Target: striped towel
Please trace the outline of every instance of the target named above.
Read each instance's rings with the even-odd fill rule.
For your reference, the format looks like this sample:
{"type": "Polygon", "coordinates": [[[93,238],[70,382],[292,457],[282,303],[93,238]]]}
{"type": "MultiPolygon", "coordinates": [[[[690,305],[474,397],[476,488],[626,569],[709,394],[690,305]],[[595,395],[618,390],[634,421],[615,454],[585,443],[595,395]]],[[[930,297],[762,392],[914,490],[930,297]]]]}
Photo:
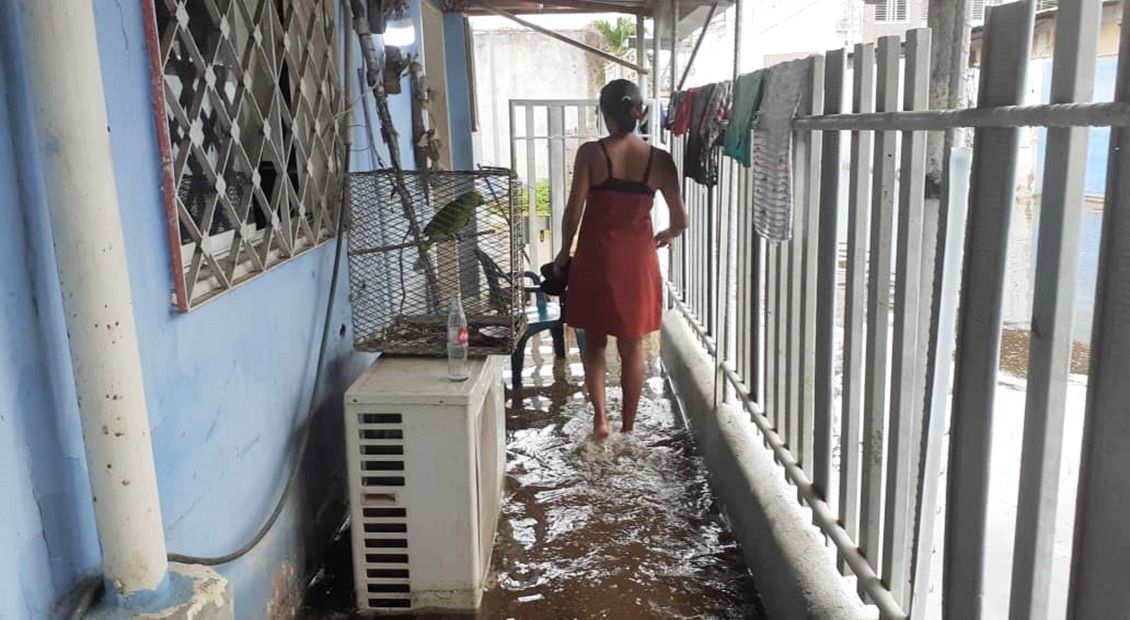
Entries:
{"type": "Polygon", "coordinates": [[[802,97],[808,94],[812,57],[778,64],[771,68],[769,79],[753,136],[753,164],[754,186],[753,197],[755,230],[763,238],[774,241],[787,241],[792,238],[793,218],[793,157],[791,121],[797,113],[802,97]]]}

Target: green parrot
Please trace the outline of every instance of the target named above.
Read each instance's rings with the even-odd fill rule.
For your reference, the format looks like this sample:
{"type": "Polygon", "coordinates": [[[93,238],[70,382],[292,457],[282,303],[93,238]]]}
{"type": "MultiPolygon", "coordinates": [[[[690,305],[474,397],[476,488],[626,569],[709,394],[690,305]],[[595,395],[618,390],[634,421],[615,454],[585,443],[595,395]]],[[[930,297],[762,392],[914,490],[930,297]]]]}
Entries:
{"type": "MultiPolygon", "coordinates": [[[[444,237],[458,232],[469,224],[477,208],[485,203],[485,198],[480,192],[472,190],[461,194],[438,211],[424,229],[424,236],[427,241],[421,249],[423,253],[427,253],[438,240],[444,237]]],[[[422,256],[417,262],[415,266],[416,271],[423,271],[425,266],[422,256]]]]}

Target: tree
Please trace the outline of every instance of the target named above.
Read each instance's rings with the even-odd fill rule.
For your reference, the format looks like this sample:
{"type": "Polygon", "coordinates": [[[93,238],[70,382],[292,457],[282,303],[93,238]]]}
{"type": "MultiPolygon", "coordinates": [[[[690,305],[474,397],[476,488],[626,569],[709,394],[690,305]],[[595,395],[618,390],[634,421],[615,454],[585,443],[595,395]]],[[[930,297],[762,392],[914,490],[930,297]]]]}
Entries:
{"type": "Polygon", "coordinates": [[[619,17],[614,24],[603,20],[594,21],[592,25],[603,36],[603,49],[621,58],[627,58],[632,48],[633,39],[636,35],[636,25],[633,19],[625,17],[619,17]]]}

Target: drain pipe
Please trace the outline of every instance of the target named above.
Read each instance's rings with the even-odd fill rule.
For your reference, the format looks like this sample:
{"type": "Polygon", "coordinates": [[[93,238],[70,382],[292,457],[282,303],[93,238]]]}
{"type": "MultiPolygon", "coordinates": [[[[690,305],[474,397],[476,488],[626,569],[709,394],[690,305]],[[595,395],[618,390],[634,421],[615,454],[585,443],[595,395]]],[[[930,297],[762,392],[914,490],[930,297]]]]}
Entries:
{"type": "Polygon", "coordinates": [[[21,2],[39,145],[62,296],[105,579],[108,591],[117,595],[118,604],[129,606],[132,599],[140,601],[166,584],[168,568],[144,390],[115,177],[92,2],[21,2]]]}

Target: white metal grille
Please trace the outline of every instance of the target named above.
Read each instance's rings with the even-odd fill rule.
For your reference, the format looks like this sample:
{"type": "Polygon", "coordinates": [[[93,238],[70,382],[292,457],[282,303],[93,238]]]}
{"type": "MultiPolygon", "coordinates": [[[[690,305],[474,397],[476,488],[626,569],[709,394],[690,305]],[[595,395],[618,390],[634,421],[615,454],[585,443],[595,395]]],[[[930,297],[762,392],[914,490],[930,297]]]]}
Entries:
{"type": "Polygon", "coordinates": [[[165,185],[177,304],[184,311],[334,237],[340,201],[344,154],[340,122],[342,103],[336,55],[336,4],[331,0],[153,0],[150,44],[155,96],[164,161],[165,185]]]}
{"type": "Polygon", "coordinates": [[[407,522],[407,513],[402,494],[405,482],[403,414],[366,414],[357,414],[358,452],[354,466],[359,468],[361,492],[360,500],[362,520],[353,526],[360,529],[364,559],[361,570],[355,577],[359,597],[369,609],[378,610],[406,609],[411,606],[407,522]]]}

